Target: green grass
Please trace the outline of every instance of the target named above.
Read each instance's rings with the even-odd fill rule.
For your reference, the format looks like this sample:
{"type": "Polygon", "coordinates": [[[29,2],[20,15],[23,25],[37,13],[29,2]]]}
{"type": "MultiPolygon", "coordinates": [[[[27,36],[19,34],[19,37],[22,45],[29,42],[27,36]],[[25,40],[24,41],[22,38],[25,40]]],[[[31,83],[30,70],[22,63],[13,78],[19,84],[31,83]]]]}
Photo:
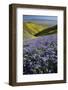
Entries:
{"type": "Polygon", "coordinates": [[[57,33],[57,25],[51,26],[53,27],[48,27],[48,25],[45,25],[32,22],[26,22],[25,24],[24,22],[23,29],[24,29],[23,32],[23,36],[24,40],[37,38],[39,36],[43,36],[52,34],[57,33]]]}
{"type": "Polygon", "coordinates": [[[40,32],[36,34],[35,35],[35,36],[39,36],[48,35],[52,34],[57,33],[57,25],[56,25],[54,26],[53,26],[49,28],[45,29],[40,32]]]}
{"type": "Polygon", "coordinates": [[[24,27],[30,34],[34,35],[40,32],[46,28],[48,28],[48,25],[46,25],[44,26],[36,23],[30,22],[26,22],[28,23],[24,23],[24,27]]]}
{"type": "Polygon", "coordinates": [[[24,40],[33,39],[37,37],[31,34],[26,30],[24,30],[23,33],[23,38],[24,40]]]}

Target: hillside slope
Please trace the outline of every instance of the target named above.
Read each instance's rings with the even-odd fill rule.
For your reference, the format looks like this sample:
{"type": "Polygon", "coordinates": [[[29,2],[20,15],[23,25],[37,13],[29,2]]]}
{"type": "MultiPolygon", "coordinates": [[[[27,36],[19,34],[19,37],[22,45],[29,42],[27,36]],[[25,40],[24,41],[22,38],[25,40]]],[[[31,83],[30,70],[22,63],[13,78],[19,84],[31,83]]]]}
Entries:
{"type": "Polygon", "coordinates": [[[25,23],[24,24],[24,29],[26,29],[30,34],[34,35],[40,32],[44,29],[48,28],[48,25],[44,25],[46,26],[33,22],[27,22],[25,23]]]}
{"type": "Polygon", "coordinates": [[[33,39],[37,37],[35,36],[34,36],[31,34],[26,30],[24,30],[23,33],[23,39],[26,40],[33,39]]]}
{"type": "Polygon", "coordinates": [[[38,37],[39,36],[43,36],[52,34],[57,33],[57,25],[55,25],[46,29],[44,29],[40,32],[36,34],[34,35],[38,37]]]}
{"type": "Polygon", "coordinates": [[[41,25],[36,23],[30,22],[26,22],[25,24],[24,22],[23,29],[23,36],[24,40],[34,39],[38,37],[39,36],[44,36],[52,34],[57,33],[57,25],[52,26],[48,27],[48,25],[45,25],[41,24],[41,25]]]}

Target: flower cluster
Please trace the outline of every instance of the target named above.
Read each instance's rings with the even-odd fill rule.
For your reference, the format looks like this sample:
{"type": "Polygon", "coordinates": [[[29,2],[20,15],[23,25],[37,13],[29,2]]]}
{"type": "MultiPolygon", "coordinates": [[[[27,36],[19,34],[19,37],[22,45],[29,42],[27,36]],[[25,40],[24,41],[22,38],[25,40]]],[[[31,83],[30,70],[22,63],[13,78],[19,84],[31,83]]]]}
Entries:
{"type": "Polygon", "coordinates": [[[40,74],[53,73],[57,73],[57,41],[55,37],[57,36],[52,37],[55,39],[53,39],[49,37],[51,36],[47,37],[38,38],[34,40],[28,41],[24,43],[23,58],[24,56],[23,61],[23,74],[40,74]]]}

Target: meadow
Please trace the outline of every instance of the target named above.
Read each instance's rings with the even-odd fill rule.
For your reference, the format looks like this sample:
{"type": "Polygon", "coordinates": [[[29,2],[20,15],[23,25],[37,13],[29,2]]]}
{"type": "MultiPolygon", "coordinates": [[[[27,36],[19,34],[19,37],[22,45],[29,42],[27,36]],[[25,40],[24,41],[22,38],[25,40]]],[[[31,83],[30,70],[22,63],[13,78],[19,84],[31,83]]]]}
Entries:
{"type": "MultiPolygon", "coordinates": [[[[48,24],[43,21],[33,20],[35,21],[31,20],[33,21],[25,21],[23,25],[23,31],[24,29],[23,34],[23,40],[24,38],[23,45],[23,73],[24,75],[35,74],[44,74],[53,73],[57,73],[57,24],[54,23],[48,24]]],[[[50,23],[50,21],[46,21],[49,23],[50,23]]]]}

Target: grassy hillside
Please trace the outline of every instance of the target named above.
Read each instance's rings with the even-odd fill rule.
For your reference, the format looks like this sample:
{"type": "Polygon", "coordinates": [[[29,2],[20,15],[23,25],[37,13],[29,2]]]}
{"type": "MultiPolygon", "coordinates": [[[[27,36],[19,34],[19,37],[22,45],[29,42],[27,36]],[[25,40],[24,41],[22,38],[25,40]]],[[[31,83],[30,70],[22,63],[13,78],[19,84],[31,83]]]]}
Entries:
{"type": "Polygon", "coordinates": [[[57,25],[53,26],[43,30],[40,32],[36,34],[35,35],[35,36],[39,36],[48,35],[52,34],[57,33],[57,25]]]}
{"type": "Polygon", "coordinates": [[[33,39],[37,37],[31,34],[26,30],[24,30],[23,33],[23,38],[24,40],[33,39]]]}
{"type": "Polygon", "coordinates": [[[34,35],[38,33],[47,28],[48,28],[48,25],[44,25],[46,26],[35,23],[31,22],[26,22],[25,24],[24,22],[24,27],[30,34],[34,35]]]}
{"type": "Polygon", "coordinates": [[[51,26],[53,27],[48,27],[48,25],[45,25],[41,24],[41,25],[36,23],[30,22],[26,22],[25,24],[24,22],[23,28],[24,26],[23,30],[24,28],[23,32],[23,36],[24,40],[34,39],[38,37],[39,36],[43,36],[52,34],[57,33],[57,25],[51,26]]]}

